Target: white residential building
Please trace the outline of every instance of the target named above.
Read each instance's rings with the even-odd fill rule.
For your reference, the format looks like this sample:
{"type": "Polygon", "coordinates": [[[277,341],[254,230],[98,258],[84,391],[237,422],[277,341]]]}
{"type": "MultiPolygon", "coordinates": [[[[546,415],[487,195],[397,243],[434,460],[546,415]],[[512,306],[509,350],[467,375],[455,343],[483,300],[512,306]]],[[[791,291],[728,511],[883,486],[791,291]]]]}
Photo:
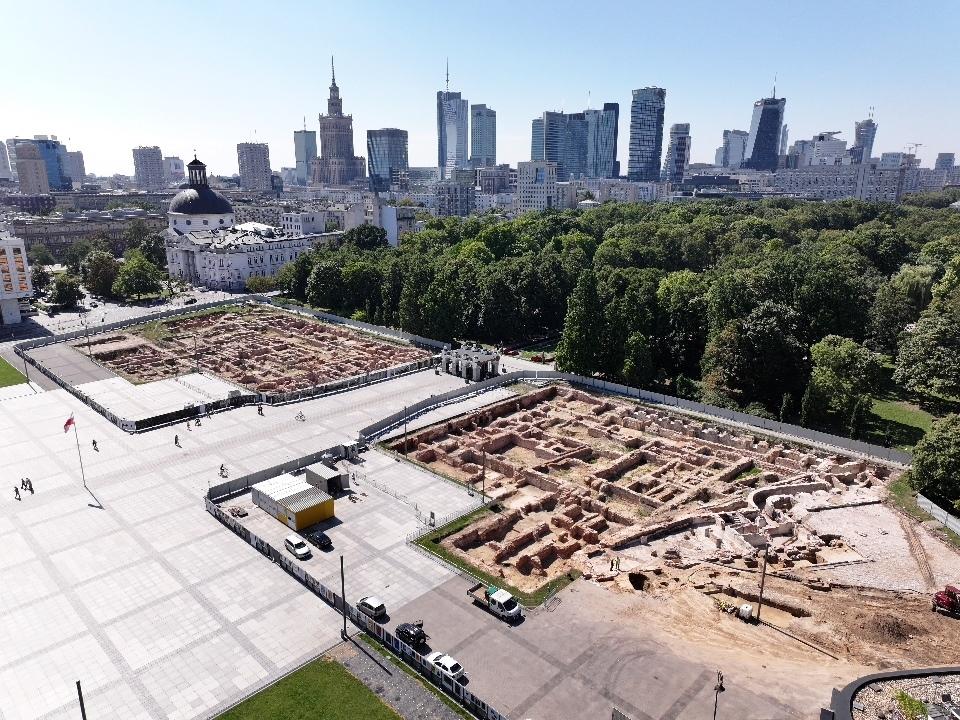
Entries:
{"type": "Polygon", "coordinates": [[[281,228],[286,234],[301,235],[305,235],[317,233],[322,233],[326,231],[327,215],[326,210],[309,210],[311,211],[293,212],[284,212],[281,216],[281,228]]]}
{"type": "Polygon", "coordinates": [[[555,207],[557,192],[557,167],[556,163],[539,160],[518,163],[516,202],[516,208],[518,212],[544,211],[555,207]]]}
{"type": "Polygon", "coordinates": [[[22,320],[18,301],[31,297],[33,293],[31,273],[23,240],[4,231],[0,231],[0,326],[16,324],[22,320]]]}
{"type": "Polygon", "coordinates": [[[169,230],[165,231],[165,245],[169,274],[192,284],[222,290],[244,290],[249,277],[272,277],[283,266],[319,245],[327,244],[339,236],[339,232],[304,235],[288,235],[279,229],[257,223],[246,223],[226,229],[198,230],[182,234],[169,230]]]}

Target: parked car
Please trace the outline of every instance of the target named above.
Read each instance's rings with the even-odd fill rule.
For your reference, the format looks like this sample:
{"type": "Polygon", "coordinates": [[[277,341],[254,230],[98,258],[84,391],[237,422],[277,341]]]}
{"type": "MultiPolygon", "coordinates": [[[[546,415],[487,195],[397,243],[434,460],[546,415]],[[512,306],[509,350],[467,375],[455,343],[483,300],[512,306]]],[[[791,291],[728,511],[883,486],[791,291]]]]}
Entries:
{"type": "Polygon", "coordinates": [[[193,297],[189,298],[184,301],[184,305],[189,305],[197,303],[197,298],[193,297]]]}
{"type": "Polygon", "coordinates": [[[331,540],[327,534],[321,531],[319,531],[307,537],[307,538],[310,543],[319,549],[324,550],[332,549],[333,545],[331,540]]]}
{"type": "Polygon", "coordinates": [[[290,535],[285,538],[284,543],[287,550],[299,560],[305,560],[310,558],[312,554],[308,546],[300,536],[296,535],[290,535]]]}
{"type": "Polygon", "coordinates": [[[425,656],[426,661],[438,669],[443,674],[454,681],[464,676],[464,669],[453,657],[441,652],[432,652],[425,656]]]}
{"type": "Polygon", "coordinates": [[[362,598],[357,602],[356,607],[358,611],[376,620],[385,617],[387,614],[385,606],[381,600],[375,596],[367,596],[362,598]]]}
{"type": "Polygon", "coordinates": [[[399,639],[414,647],[418,647],[427,641],[428,636],[423,629],[423,621],[419,620],[413,623],[402,623],[396,627],[395,634],[399,639]]]}

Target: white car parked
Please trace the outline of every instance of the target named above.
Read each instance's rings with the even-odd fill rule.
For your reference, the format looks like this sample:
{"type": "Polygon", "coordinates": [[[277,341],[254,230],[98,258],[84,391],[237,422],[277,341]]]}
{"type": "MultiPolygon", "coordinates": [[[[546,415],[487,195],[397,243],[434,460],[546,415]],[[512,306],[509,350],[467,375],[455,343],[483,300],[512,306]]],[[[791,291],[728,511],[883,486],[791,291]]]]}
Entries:
{"type": "Polygon", "coordinates": [[[431,664],[452,680],[456,680],[464,676],[464,669],[453,657],[441,652],[432,652],[425,656],[425,660],[431,664]]]}
{"type": "Polygon", "coordinates": [[[367,596],[362,598],[355,604],[358,611],[370,617],[375,620],[379,620],[387,615],[385,605],[380,599],[375,596],[367,596]]]}

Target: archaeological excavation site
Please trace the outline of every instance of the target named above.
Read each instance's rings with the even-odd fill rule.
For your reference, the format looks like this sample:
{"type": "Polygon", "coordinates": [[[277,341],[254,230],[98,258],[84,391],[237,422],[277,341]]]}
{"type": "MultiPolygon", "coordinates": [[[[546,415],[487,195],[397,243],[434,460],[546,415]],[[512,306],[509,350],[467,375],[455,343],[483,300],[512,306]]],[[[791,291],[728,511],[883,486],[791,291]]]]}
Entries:
{"type": "Polygon", "coordinates": [[[260,306],[242,305],[134,327],[123,333],[109,333],[73,343],[77,349],[131,382],[140,383],[166,379],[198,370],[210,373],[255,392],[280,393],[308,389],[322,384],[394,367],[428,358],[430,353],[412,346],[389,342],[344,326],[334,325],[281,310],[260,306]]]}
{"type": "Polygon", "coordinates": [[[507,586],[528,593],[561,576],[576,574],[618,592],[637,592],[671,601],[681,624],[690,623],[680,610],[690,604],[715,612],[757,602],[760,573],[766,571],[765,618],[821,647],[832,656],[889,661],[899,652],[945,659],[931,629],[939,626],[929,607],[929,591],[960,576],[960,559],[954,549],[885,503],[888,485],[900,476],[901,469],[747,432],[621,398],[594,394],[561,383],[533,389],[460,417],[392,439],[389,448],[496,501],[493,510],[461,530],[437,539],[444,549],[507,586]]]}

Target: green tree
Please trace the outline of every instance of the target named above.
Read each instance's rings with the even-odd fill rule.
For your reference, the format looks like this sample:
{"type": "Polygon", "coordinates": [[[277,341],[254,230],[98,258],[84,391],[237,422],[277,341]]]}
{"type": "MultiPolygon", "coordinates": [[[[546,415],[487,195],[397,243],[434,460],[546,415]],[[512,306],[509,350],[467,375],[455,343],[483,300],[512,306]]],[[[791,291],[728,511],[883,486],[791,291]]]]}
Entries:
{"type": "Polygon", "coordinates": [[[653,364],[651,348],[651,344],[647,337],[639,333],[632,333],[627,340],[625,350],[625,358],[622,373],[623,378],[630,386],[643,387],[649,384],[653,379],[653,364]]]}
{"type": "Polygon", "coordinates": [[[122,235],[123,245],[125,249],[141,249],[144,242],[150,237],[155,234],[146,223],[141,219],[137,218],[130,222],[122,235]]]}
{"type": "Polygon", "coordinates": [[[559,370],[588,376],[593,374],[598,368],[602,330],[599,321],[603,314],[598,295],[596,277],[592,270],[585,270],[581,276],[568,302],[567,312],[562,335],[555,354],[556,366],[559,370]]]}
{"type": "Polygon", "coordinates": [[[84,283],[88,290],[94,295],[108,298],[112,293],[112,289],[120,268],[120,263],[111,254],[98,250],[88,254],[82,264],[84,283]]]}
{"type": "Polygon", "coordinates": [[[705,347],[707,336],[707,293],[709,285],[702,275],[686,270],[671,273],[661,280],[657,289],[657,300],[663,320],[663,326],[660,335],[663,344],[662,355],[669,375],[676,373],[691,374],[696,372],[705,347]]]}
{"type": "Polygon", "coordinates": [[[914,448],[913,457],[913,464],[908,476],[910,482],[914,489],[936,501],[946,504],[952,504],[960,499],[960,415],[952,414],[934,422],[930,431],[914,448]]]}
{"type": "Polygon", "coordinates": [[[42,291],[50,284],[51,278],[51,274],[43,264],[37,264],[32,266],[31,272],[32,280],[32,284],[35,291],[42,291]]]}
{"type": "Polygon", "coordinates": [[[256,294],[266,293],[275,290],[277,284],[274,277],[250,276],[246,282],[246,289],[250,292],[256,294]]]}
{"type": "Polygon", "coordinates": [[[806,376],[804,356],[805,348],[797,336],[800,322],[796,312],[783,305],[765,301],[742,320],[730,321],[708,345],[703,358],[703,388],[705,402],[729,406],[745,406],[758,401],[772,412],[779,409],[783,392],[798,392],[806,376]]]}
{"type": "Polygon", "coordinates": [[[50,301],[65,308],[74,308],[84,296],[81,287],[80,279],[76,276],[66,273],[62,273],[57,275],[54,279],[50,297],[50,301]]]}
{"type": "Polygon", "coordinates": [[[54,256],[46,246],[42,244],[37,244],[30,247],[27,253],[29,261],[34,266],[41,266],[52,265],[56,263],[54,256]]]}
{"type": "Polygon", "coordinates": [[[362,250],[371,250],[388,246],[387,234],[383,228],[368,224],[364,224],[346,231],[342,237],[343,244],[351,244],[362,250]]]}
{"type": "Polygon", "coordinates": [[[143,254],[135,250],[128,253],[120,268],[112,288],[113,294],[120,297],[135,297],[139,300],[143,295],[161,292],[162,287],[161,282],[162,274],[143,254]]]}
{"type": "Polygon", "coordinates": [[[869,396],[876,390],[882,366],[880,356],[852,340],[833,335],[829,335],[811,347],[812,370],[810,380],[818,397],[828,398],[828,409],[837,413],[846,420],[864,396],[869,396]]]}
{"type": "Polygon", "coordinates": [[[315,262],[309,276],[306,291],[306,299],[311,305],[335,310],[340,308],[343,302],[341,271],[339,264],[335,259],[323,259],[315,262]]]}
{"type": "Polygon", "coordinates": [[[960,313],[944,312],[931,308],[924,313],[911,331],[905,333],[901,340],[893,380],[916,392],[960,396],[960,313]]]}

